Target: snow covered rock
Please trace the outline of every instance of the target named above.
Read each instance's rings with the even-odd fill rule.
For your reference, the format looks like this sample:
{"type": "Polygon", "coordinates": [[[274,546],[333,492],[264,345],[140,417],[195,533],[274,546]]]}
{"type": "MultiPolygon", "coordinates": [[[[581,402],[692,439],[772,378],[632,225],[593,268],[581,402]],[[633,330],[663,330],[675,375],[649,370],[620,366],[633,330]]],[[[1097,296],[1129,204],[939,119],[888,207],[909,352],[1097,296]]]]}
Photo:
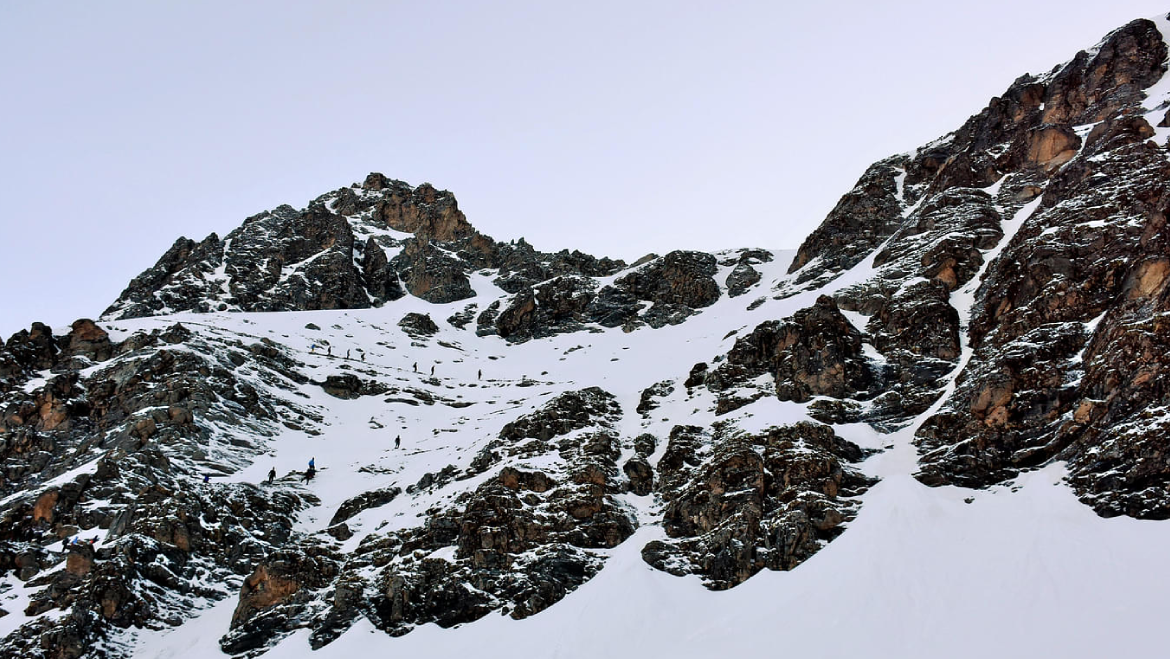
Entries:
{"type": "MultiPolygon", "coordinates": [[[[250,657],[298,643],[317,650],[351,634],[440,639],[419,626],[494,625],[542,613],[559,602],[626,579],[674,594],[736,588],[762,571],[828,571],[807,560],[832,542],[827,561],[849,555],[850,532],[885,525],[919,538],[895,505],[922,505],[931,521],[1039,473],[1049,479],[1063,460],[1072,490],[1100,515],[1170,518],[1167,370],[1170,366],[1170,204],[1163,22],[1135,21],[1046,75],[1022,77],[952,134],[872,165],[795,254],[753,250],[652,254],[632,265],[571,251],[543,254],[522,239],[501,243],[473,230],[450,193],[374,175],[294,209],[286,205],[248,219],[225,239],[180,240],[127,288],[101,319],[54,330],[39,323],[0,344],[0,642],[4,657],[123,657],[195,618],[227,652],[250,657]],[[94,547],[59,544],[79,535],[94,547]],[[315,478],[302,471],[315,455],[315,478]]],[[[877,560],[897,560],[911,545],[902,543],[877,560]]]]}

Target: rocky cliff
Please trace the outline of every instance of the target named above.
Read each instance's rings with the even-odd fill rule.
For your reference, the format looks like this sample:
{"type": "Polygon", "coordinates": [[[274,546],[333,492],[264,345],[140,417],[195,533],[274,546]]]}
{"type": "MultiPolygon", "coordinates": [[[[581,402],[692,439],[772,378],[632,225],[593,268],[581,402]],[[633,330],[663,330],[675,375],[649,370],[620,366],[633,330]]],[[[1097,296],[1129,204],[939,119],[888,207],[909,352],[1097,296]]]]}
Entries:
{"type": "Polygon", "coordinates": [[[646,566],[720,590],[736,587],[762,570],[794,570],[865,515],[866,493],[880,478],[866,459],[902,443],[918,456],[913,471],[923,484],[985,488],[1058,460],[1068,464],[1068,482],[1084,503],[1103,516],[1170,518],[1170,453],[1167,448],[1170,270],[1167,45],[1167,21],[1138,20],[1045,74],[1023,76],[951,135],[872,165],[794,255],[751,248],[713,254],[679,250],[629,263],[573,252],[543,253],[521,240],[501,243],[473,229],[449,192],[369,175],[363,182],[323,195],[299,210],[286,206],[251,217],[223,239],[179,240],[99,317],[56,330],[37,323],[0,344],[0,632],[0,657],[118,657],[208,611],[223,611],[218,644],[231,656],[257,656],[303,629],[312,648],[325,647],[362,619],[391,637],[428,623],[451,628],[493,614],[536,616],[600,573],[615,548],[636,541],[646,566]]]}

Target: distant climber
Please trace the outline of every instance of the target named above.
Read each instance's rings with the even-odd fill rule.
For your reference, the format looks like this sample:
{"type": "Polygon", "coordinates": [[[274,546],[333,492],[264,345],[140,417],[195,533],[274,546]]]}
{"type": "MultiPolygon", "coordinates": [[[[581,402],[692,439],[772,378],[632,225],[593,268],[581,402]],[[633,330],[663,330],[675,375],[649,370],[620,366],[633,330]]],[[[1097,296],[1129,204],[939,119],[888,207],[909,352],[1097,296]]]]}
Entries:
{"type": "Polygon", "coordinates": [[[430,375],[433,377],[435,373],[435,366],[433,365],[431,366],[430,375]]]}
{"type": "Polygon", "coordinates": [[[312,480],[315,475],[316,471],[315,467],[311,467],[305,471],[303,479],[303,483],[307,483],[312,480]]]}
{"type": "Polygon", "coordinates": [[[347,349],[346,355],[345,357],[348,361],[351,357],[351,350],[349,349],[347,349]]]}
{"type": "Polygon", "coordinates": [[[311,353],[316,354],[317,344],[314,343],[312,344],[311,345],[311,353]]]}
{"type": "Polygon", "coordinates": [[[327,356],[331,357],[332,355],[332,350],[331,346],[328,346],[327,349],[327,356]]]}
{"type": "Polygon", "coordinates": [[[481,380],[482,378],[482,370],[478,370],[477,373],[477,380],[481,380]]]}
{"type": "Polygon", "coordinates": [[[395,449],[400,448],[401,443],[401,439],[400,435],[396,436],[395,443],[395,449]]]}
{"type": "Polygon", "coordinates": [[[364,363],[366,360],[366,353],[363,351],[362,350],[361,357],[361,361],[364,363]]]}
{"type": "Polygon", "coordinates": [[[412,368],[414,370],[412,371],[417,373],[417,362],[415,362],[412,368]]]}
{"type": "Polygon", "coordinates": [[[209,475],[205,475],[203,479],[203,483],[209,483],[210,479],[210,477],[209,475]]]}
{"type": "Polygon", "coordinates": [[[308,464],[309,469],[314,470],[315,470],[315,457],[311,457],[311,458],[308,464]]]}
{"type": "Polygon", "coordinates": [[[273,466],[268,473],[268,477],[267,481],[270,485],[273,482],[276,475],[276,471],[274,467],[273,466]]]}

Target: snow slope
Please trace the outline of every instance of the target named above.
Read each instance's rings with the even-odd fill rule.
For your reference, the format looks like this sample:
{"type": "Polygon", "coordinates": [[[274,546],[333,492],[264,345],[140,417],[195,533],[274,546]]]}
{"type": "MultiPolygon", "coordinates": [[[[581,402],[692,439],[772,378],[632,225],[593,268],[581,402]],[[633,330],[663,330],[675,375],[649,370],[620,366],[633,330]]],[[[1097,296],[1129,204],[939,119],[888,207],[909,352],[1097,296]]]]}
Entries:
{"type": "MultiPolygon", "coordinates": [[[[932,406],[886,435],[864,424],[837,424],[835,433],[875,452],[860,468],[879,481],[860,497],[860,510],[843,533],[791,572],[764,571],[728,591],[710,591],[697,576],[676,577],[649,567],[640,554],[647,542],[666,537],[661,524],[662,500],[623,493],[617,497],[640,523],[635,535],[613,549],[596,551],[607,558],[601,572],[547,610],[518,622],[497,612],[450,630],[427,624],[395,639],[362,618],[331,644],[313,652],[307,628],[285,637],[265,655],[279,659],[347,657],[359,652],[416,656],[543,657],[879,656],[890,657],[1163,656],[1161,625],[1170,587],[1164,558],[1170,550],[1170,524],[1122,517],[1106,520],[1078,501],[1067,483],[1064,464],[1053,463],[986,490],[924,486],[913,477],[920,464],[914,433],[947,402],[973,355],[966,334],[984,276],[1044,201],[1034,194],[1004,222],[998,244],[982,251],[982,269],[948,298],[959,317],[961,353],[932,406]]],[[[206,461],[214,482],[261,482],[272,467],[281,475],[276,487],[309,489],[321,502],[297,517],[299,532],[322,532],[343,502],[374,489],[410,486],[450,465],[462,469],[512,421],[563,393],[595,386],[615,394],[623,412],[616,426],[630,456],[629,438],[647,432],[664,438],[675,425],[726,423],[748,433],[810,419],[807,405],[763,397],[715,419],[713,394],[705,387],[689,391],[679,384],[696,362],[716,362],[743,335],[765,320],[786,318],[825,295],[846,292],[881,275],[877,257],[896,235],[845,272],[827,271],[800,285],[785,273],[792,253],[757,266],[763,278],[749,296],[723,298],[680,325],[626,331],[599,328],[515,344],[443,322],[467,303],[433,304],[409,297],[380,308],[346,311],[194,314],[181,313],[108,323],[113,340],[180,322],[209,343],[271,339],[317,382],[289,388],[304,413],[275,432],[231,423],[211,430],[222,446],[238,440],[255,451],[222,468],[206,461]],[[397,388],[388,394],[341,400],[325,393],[319,382],[349,373],[397,388]],[[428,313],[441,328],[433,338],[408,337],[398,326],[407,313],[428,313]],[[635,412],[643,389],[665,380],[676,385],[647,416],[635,412]],[[320,470],[315,481],[301,486],[298,475],[312,457],[320,470]]],[[[173,630],[136,632],[134,656],[141,659],[218,655],[238,599],[234,595],[209,605],[173,630]]],[[[369,534],[420,526],[431,511],[495,475],[495,469],[460,481],[422,488],[346,520],[354,535],[338,548],[350,552],[369,534]]],[[[1170,82],[1164,80],[1150,89],[1143,110],[1153,125],[1170,101],[1170,82]]],[[[481,307],[508,297],[484,273],[471,280],[481,307]]],[[[555,472],[559,458],[552,452],[530,457],[509,457],[506,464],[555,472]]],[[[894,180],[903,219],[909,220],[926,197],[907,204],[905,168],[894,180]]],[[[18,610],[29,593],[10,580],[5,609],[18,610]]],[[[244,367],[241,378],[276,395],[270,384],[244,367]]],[[[0,620],[0,634],[22,623],[17,613],[0,620]]],[[[848,320],[861,330],[869,318],[846,310],[848,320]]],[[[454,548],[444,547],[429,557],[450,560],[454,548]]],[[[216,586],[234,594],[238,578],[216,586]]],[[[716,278],[723,283],[732,267],[724,264],[716,278]]],[[[1073,127],[1083,139],[1094,124],[1073,127]]],[[[984,189],[995,197],[1004,179],[984,189]]],[[[1085,230],[1101,230],[1102,221],[1084,224],[1085,230]]],[[[97,466],[90,462],[60,480],[97,466]]],[[[1160,18],[1157,25],[1166,34],[1170,20],[1160,18]]],[[[902,287],[922,279],[906,274],[902,287]]],[[[870,345],[869,359],[885,359],[870,345]]],[[[667,449],[661,442],[651,464],[667,449]]]]}
{"type": "MultiPolygon", "coordinates": [[[[601,573],[547,611],[519,622],[495,613],[454,630],[428,625],[392,639],[362,619],[337,641],[310,655],[324,659],[373,652],[415,656],[690,657],[737,655],[956,657],[1059,655],[1077,657],[1155,654],[1160,642],[1149,631],[1159,628],[1170,585],[1163,558],[1170,549],[1170,525],[1128,519],[1102,519],[1076,500],[1062,479],[1060,464],[1027,474],[1011,485],[983,491],[925,487],[912,478],[917,455],[910,443],[918,421],[889,436],[862,425],[837,426],[837,433],[870,448],[890,447],[864,463],[864,471],[883,479],[863,497],[862,510],[843,535],[791,573],[764,572],[731,591],[709,592],[696,577],[671,577],[644,564],[639,549],[663,530],[647,522],[655,504],[626,494],[644,526],[614,550],[601,573]]],[[[727,297],[682,325],[653,330],[568,334],[515,346],[446,326],[424,346],[415,345],[395,327],[400,316],[413,310],[441,318],[460,309],[410,300],[380,309],[266,314],[179,315],[113,323],[124,332],[181,322],[191,330],[267,337],[300,351],[315,377],[361,370],[466,403],[467,407],[388,405],[379,396],[339,402],[312,385],[303,388],[308,404],[324,414],[319,437],[291,430],[267,441],[267,454],[227,479],[260,481],[272,465],[282,474],[301,469],[311,455],[322,469],[311,488],[323,501],[298,521],[305,531],[322,530],[341,501],[358,493],[396,483],[403,487],[448,464],[464,464],[509,421],[564,391],[596,385],[615,393],[625,412],[621,433],[664,432],[677,423],[711,422],[710,401],[676,392],[646,419],[632,412],[641,390],[655,381],[679,378],[692,364],[726,352],[735,338],[727,333],[809,306],[821,291],[812,291],[747,310],[748,299],[727,297]],[[309,351],[327,340],[335,357],[309,351]],[[393,450],[393,438],[401,433],[404,447],[393,450]]],[[[139,633],[138,659],[216,655],[237,599],[230,596],[174,631],[139,633]]],[[[354,546],[365,532],[419,523],[421,512],[450,492],[442,488],[428,496],[403,498],[350,519],[354,546]]],[[[805,420],[804,406],[768,398],[730,414],[745,429],[805,420]]],[[[307,629],[288,637],[266,655],[275,659],[310,657],[307,629]]],[[[764,282],[782,282],[788,258],[764,265],[764,282]]],[[[1025,220],[1034,203],[1005,225],[1008,235],[1025,220]]],[[[952,299],[969,305],[976,280],[952,299]]],[[[833,290],[857,279],[859,273],[845,273],[833,290]]],[[[476,282],[483,296],[490,284],[476,282]]]]}

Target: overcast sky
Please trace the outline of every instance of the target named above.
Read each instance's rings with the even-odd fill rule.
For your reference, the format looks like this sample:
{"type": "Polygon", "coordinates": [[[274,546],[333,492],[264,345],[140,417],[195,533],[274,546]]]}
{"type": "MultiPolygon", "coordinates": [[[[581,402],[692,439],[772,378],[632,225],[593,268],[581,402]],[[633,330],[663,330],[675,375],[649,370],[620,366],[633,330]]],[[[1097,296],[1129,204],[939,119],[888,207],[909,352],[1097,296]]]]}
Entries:
{"type": "Polygon", "coordinates": [[[0,110],[0,335],[6,337],[37,319],[58,326],[80,317],[95,317],[178,238],[225,234],[250,215],[286,202],[299,208],[315,196],[362,179],[369,171],[452,190],[473,226],[498,239],[526,238],[542,251],[570,248],[627,259],[678,248],[796,247],[872,161],[914,148],[961,125],[1022,73],[1046,71],[1123,23],[1170,8],[1154,1],[815,2],[547,2],[23,2],[0,0],[0,75],[6,100],[0,110]]]}

